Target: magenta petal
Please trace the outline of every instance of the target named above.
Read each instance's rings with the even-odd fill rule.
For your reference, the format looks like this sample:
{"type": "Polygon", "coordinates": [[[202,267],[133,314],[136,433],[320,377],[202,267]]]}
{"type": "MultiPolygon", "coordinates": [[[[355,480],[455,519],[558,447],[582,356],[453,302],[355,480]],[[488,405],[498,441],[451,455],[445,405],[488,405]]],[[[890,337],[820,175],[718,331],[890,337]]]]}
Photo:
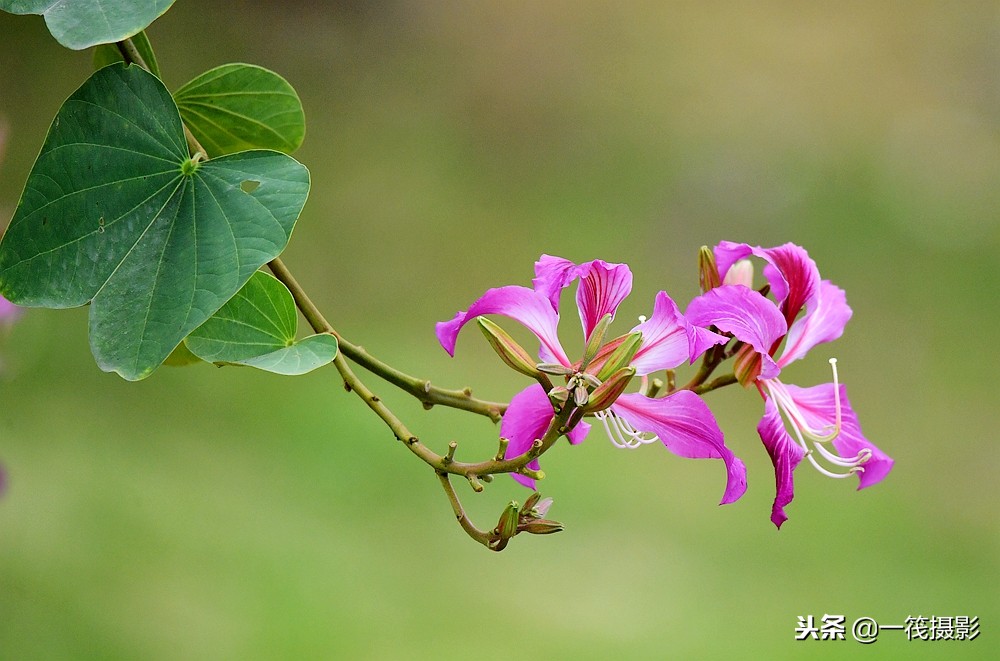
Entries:
{"type": "Polygon", "coordinates": [[[21,308],[8,301],[5,297],[0,296],[0,323],[7,322],[12,322],[20,316],[21,312],[21,308]]]}
{"type": "Polygon", "coordinates": [[[641,376],[660,370],[673,368],[687,361],[693,361],[712,345],[725,343],[727,338],[702,328],[695,327],[682,315],[674,302],[666,293],[661,291],[656,295],[653,314],[648,320],[631,329],[642,333],[642,343],[631,364],[636,370],[636,374],[641,376]]]}
{"type": "MultiPolygon", "coordinates": [[[[553,408],[543,388],[537,383],[529,386],[513,397],[501,421],[500,436],[509,440],[505,456],[509,459],[520,455],[528,450],[536,439],[540,439],[545,433],[554,415],[553,408]]],[[[535,489],[535,481],[523,475],[510,474],[516,481],[530,488],[535,489]]],[[[539,465],[537,460],[533,460],[528,467],[538,471],[539,465]]]]}
{"type": "Polygon", "coordinates": [[[558,313],[559,309],[560,294],[579,274],[577,265],[569,260],[549,255],[543,254],[535,264],[535,277],[532,282],[535,290],[549,299],[554,310],[558,313]]]}
{"type": "Polygon", "coordinates": [[[708,407],[699,396],[689,391],[679,391],[663,398],[650,398],[638,393],[623,395],[611,406],[612,411],[639,431],[655,434],[673,454],[688,458],[722,458],[727,470],[727,484],[721,504],[732,503],[741,497],[746,489],[746,470],[743,463],[725,444],[723,435],[708,407]]]}
{"type": "Polygon", "coordinates": [[[820,279],[817,266],[804,248],[791,243],[771,248],[754,248],[754,254],[770,262],[764,269],[764,274],[771,286],[772,292],[779,304],[788,325],[792,324],[804,305],[810,304],[818,292],[820,279]]]}
{"type": "Polygon", "coordinates": [[[784,318],[776,306],[758,292],[741,285],[725,285],[713,289],[691,301],[685,314],[690,322],[698,326],[714,326],[733,335],[741,341],[752,346],[762,358],[761,378],[773,378],[781,371],[769,354],[771,348],[777,340],[785,335],[787,328],[784,318]]]}
{"type": "Polygon", "coordinates": [[[787,433],[783,420],[772,398],[766,398],[765,403],[765,413],[757,427],[758,432],[774,466],[776,487],[776,494],[772,507],[771,521],[779,528],[788,518],[783,508],[792,501],[794,494],[793,472],[805,455],[805,451],[787,433]]]}
{"type": "MultiPolygon", "coordinates": [[[[509,459],[520,455],[530,449],[535,440],[544,436],[554,416],[553,408],[543,388],[537,383],[529,386],[513,397],[501,421],[500,436],[509,440],[505,457],[509,459]]],[[[583,441],[590,429],[590,424],[581,421],[567,436],[572,444],[577,444],[583,441]]],[[[511,474],[516,481],[530,488],[535,489],[535,481],[523,475],[511,474]]],[[[529,462],[528,467],[535,470],[539,469],[538,459],[529,462]]]]}
{"type": "Polygon", "coordinates": [[[521,323],[539,338],[541,343],[540,356],[544,362],[556,362],[568,366],[569,362],[559,342],[557,331],[558,315],[552,308],[547,298],[531,289],[519,286],[506,286],[489,290],[481,297],[465,312],[460,312],[450,321],[437,323],[435,328],[438,339],[447,352],[453,356],[458,333],[465,324],[478,316],[490,314],[497,314],[511,318],[521,323]]]}
{"type": "Polygon", "coordinates": [[[753,249],[747,243],[738,243],[727,241],[722,241],[713,249],[717,267],[719,272],[720,282],[725,280],[725,277],[731,267],[736,262],[747,257],[751,254],[753,249]]]}
{"type": "Polygon", "coordinates": [[[610,264],[599,259],[579,266],[580,282],[577,294],[577,300],[586,342],[597,323],[609,312],[613,318],[619,304],[630,293],[632,286],[632,273],[626,264],[610,264]]]}
{"type": "MultiPolygon", "coordinates": [[[[865,447],[871,451],[872,457],[863,466],[864,472],[859,474],[859,489],[870,486],[882,480],[890,471],[894,463],[892,459],[864,437],[857,417],[848,399],[846,386],[840,384],[841,416],[842,424],[840,433],[832,443],[839,456],[846,458],[857,456],[865,447]]],[[[836,410],[833,384],[829,383],[806,388],[786,384],[786,388],[810,427],[822,429],[829,425],[835,424],[836,410]]]]}
{"type": "Polygon", "coordinates": [[[828,281],[822,281],[812,308],[807,310],[806,315],[796,320],[789,329],[784,350],[778,362],[782,367],[804,356],[810,349],[818,344],[831,341],[840,337],[846,324],[852,316],[852,309],[847,305],[845,292],[828,281]]]}

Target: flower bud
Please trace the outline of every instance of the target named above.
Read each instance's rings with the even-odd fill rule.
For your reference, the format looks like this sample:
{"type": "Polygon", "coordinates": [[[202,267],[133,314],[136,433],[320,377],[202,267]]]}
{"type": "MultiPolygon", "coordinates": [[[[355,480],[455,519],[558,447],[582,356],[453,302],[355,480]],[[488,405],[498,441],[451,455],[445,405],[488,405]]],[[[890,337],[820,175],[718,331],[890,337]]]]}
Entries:
{"type": "Polygon", "coordinates": [[[624,391],[631,381],[636,372],[635,367],[623,367],[616,372],[590,395],[588,403],[582,409],[584,413],[592,413],[604,410],[611,406],[624,391]]]}
{"type": "Polygon", "coordinates": [[[749,345],[743,345],[735,355],[733,369],[738,382],[745,387],[752,385],[760,374],[762,361],[760,356],[753,346],[749,345]]]}
{"type": "Polygon", "coordinates": [[[518,530],[519,514],[518,505],[515,501],[511,501],[505,508],[501,515],[495,530],[502,540],[507,540],[517,534],[518,530]]]}
{"type": "Polygon", "coordinates": [[[611,313],[606,313],[600,320],[591,332],[586,345],[583,358],[581,363],[580,370],[584,370],[594,358],[603,344],[605,335],[612,319],[611,313]]]}
{"type": "Polygon", "coordinates": [[[529,377],[537,379],[542,375],[536,365],[536,360],[508,334],[501,328],[490,320],[483,317],[478,317],[477,321],[485,337],[504,363],[513,369],[529,377]]]}
{"type": "Polygon", "coordinates": [[[563,386],[557,386],[548,391],[548,397],[550,401],[554,406],[559,407],[564,406],[569,399],[570,395],[569,389],[563,386]]]}
{"type": "Polygon", "coordinates": [[[704,293],[721,285],[718,270],[718,269],[713,251],[706,246],[702,246],[699,251],[699,282],[701,290],[704,293]]]}
{"type": "Polygon", "coordinates": [[[642,333],[637,331],[624,336],[622,340],[607,358],[601,366],[597,374],[598,381],[605,381],[622,368],[629,365],[641,346],[642,342],[642,333]]]}
{"type": "Polygon", "coordinates": [[[561,532],[564,528],[560,522],[543,519],[539,519],[528,522],[522,525],[522,530],[531,534],[536,534],[543,535],[561,532]]]}
{"type": "Polygon", "coordinates": [[[520,516],[529,516],[533,508],[535,508],[541,497],[539,492],[535,491],[525,501],[520,510],[520,516]]]}

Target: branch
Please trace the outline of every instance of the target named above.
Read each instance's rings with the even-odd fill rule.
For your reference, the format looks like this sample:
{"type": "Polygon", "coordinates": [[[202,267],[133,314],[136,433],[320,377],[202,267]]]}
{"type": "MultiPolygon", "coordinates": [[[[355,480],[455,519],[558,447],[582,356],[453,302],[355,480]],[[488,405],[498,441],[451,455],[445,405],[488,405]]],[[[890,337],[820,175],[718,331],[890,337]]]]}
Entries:
{"type": "Polygon", "coordinates": [[[360,347],[343,338],[324,317],[280,259],[276,258],[268,264],[269,269],[289,289],[297,306],[316,333],[332,333],[338,340],[341,353],[359,365],[420,400],[428,408],[434,405],[442,405],[484,415],[497,423],[506,409],[508,404],[481,400],[472,397],[471,389],[449,390],[433,386],[429,381],[408,375],[373,357],[360,347]]]}

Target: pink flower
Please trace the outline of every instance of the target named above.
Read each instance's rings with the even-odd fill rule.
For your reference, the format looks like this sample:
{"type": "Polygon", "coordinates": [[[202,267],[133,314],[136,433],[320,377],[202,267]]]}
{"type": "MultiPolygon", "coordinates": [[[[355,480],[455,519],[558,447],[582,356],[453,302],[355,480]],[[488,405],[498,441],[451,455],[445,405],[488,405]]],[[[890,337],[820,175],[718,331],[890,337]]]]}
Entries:
{"type": "Polygon", "coordinates": [[[9,324],[16,320],[21,315],[21,308],[11,303],[6,299],[0,295],[0,324],[9,324]]]}
{"type": "Polygon", "coordinates": [[[754,384],[765,401],[765,411],[757,430],[775,468],[776,494],[770,519],[778,528],[788,518],[783,509],[794,498],[793,471],[804,457],[822,474],[839,478],[859,474],[859,490],[882,480],[892,468],[893,461],[865,438],[847,396],[846,387],[839,384],[835,360],[831,359],[834,382],[804,389],[779,380],[782,368],[804,356],[813,346],[839,338],[852,313],[843,290],[820,278],[816,265],[804,249],[791,243],[768,249],[723,241],[714,250],[722,285],[691,301],[686,314],[690,322],[703,327],[713,326],[745,343],[736,356],[735,373],[743,385],[754,384]],[[752,255],[765,260],[764,273],[776,303],[749,287],[747,258],[752,255]],[[774,358],[783,342],[785,347],[778,358],[774,358]]]}
{"type": "MultiPolygon", "coordinates": [[[[508,286],[488,290],[465,311],[458,313],[452,320],[436,324],[436,336],[449,354],[453,355],[458,333],[465,324],[478,316],[492,314],[506,316],[522,324],[538,338],[540,362],[562,368],[571,384],[597,386],[597,374],[610,355],[629,335],[610,340],[587,365],[570,361],[558,338],[559,302],[562,291],[579,279],[576,298],[585,344],[607,314],[613,319],[618,306],[631,290],[632,274],[627,266],[596,260],[580,264],[545,254],[535,263],[534,287],[508,286]]],[[[673,453],[685,458],[722,458],[727,470],[727,482],[722,504],[734,502],[746,491],[745,466],[724,443],[723,435],[706,404],[691,391],[679,391],[665,397],[651,398],[641,393],[622,394],[606,409],[595,413],[617,447],[632,448],[659,440],[673,453]]],[[[656,295],[653,314],[631,330],[642,338],[628,364],[639,377],[695,359],[710,347],[728,339],[688,322],[665,291],[656,295]]],[[[535,383],[514,396],[502,420],[500,434],[509,440],[506,457],[519,456],[544,434],[555,413],[546,391],[535,383]]],[[[571,443],[581,443],[591,426],[582,422],[567,435],[571,443]]],[[[513,477],[533,489],[535,481],[523,475],[513,477]]],[[[528,466],[537,470],[537,460],[528,466]]]]}

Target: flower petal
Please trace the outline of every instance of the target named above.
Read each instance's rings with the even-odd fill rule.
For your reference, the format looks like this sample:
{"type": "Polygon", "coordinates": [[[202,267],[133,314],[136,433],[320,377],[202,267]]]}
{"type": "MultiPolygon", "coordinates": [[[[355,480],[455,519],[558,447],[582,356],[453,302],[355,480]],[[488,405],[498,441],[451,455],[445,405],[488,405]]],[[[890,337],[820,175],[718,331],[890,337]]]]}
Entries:
{"type": "Polygon", "coordinates": [[[719,274],[720,282],[724,281],[732,265],[738,261],[751,255],[753,251],[752,247],[745,243],[739,243],[727,241],[721,241],[713,250],[719,274]]]}
{"type": "Polygon", "coordinates": [[[682,390],[663,398],[650,398],[637,393],[621,396],[611,408],[614,413],[622,418],[638,431],[656,434],[671,453],[688,458],[722,458],[727,470],[727,484],[721,504],[732,503],[741,497],[746,489],[746,470],[742,461],[725,445],[723,435],[707,405],[694,393],[682,390]]]}
{"type": "Polygon", "coordinates": [[[630,293],[632,285],[632,273],[626,264],[609,264],[600,259],[579,266],[579,271],[581,280],[577,292],[577,301],[586,342],[594,328],[606,314],[611,314],[613,319],[618,305],[630,293]]]}
{"type": "Polygon", "coordinates": [[[725,280],[727,273],[734,263],[752,254],[768,262],[763,271],[770,285],[771,290],[785,317],[787,325],[791,325],[803,307],[817,295],[820,278],[815,262],[809,257],[807,251],[801,247],[791,243],[771,248],[753,247],[747,244],[722,241],[715,247],[714,252],[721,280],[725,280]]]}
{"type": "Polygon", "coordinates": [[[558,313],[559,309],[560,294],[579,274],[577,265],[569,260],[549,255],[543,254],[535,264],[535,277],[532,282],[534,289],[548,298],[554,310],[558,313]]]}
{"type": "Polygon", "coordinates": [[[820,278],[817,266],[804,248],[791,243],[765,249],[759,247],[754,249],[754,254],[764,259],[769,263],[764,269],[764,274],[771,286],[772,291],[784,315],[787,325],[791,325],[803,307],[812,303],[812,299],[818,294],[820,278]]]}
{"type": "Polygon", "coordinates": [[[453,320],[436,323],[435,329],[438,339],[447,352],[453,356],[458,333],[467,322],[479,316],[489,314],[497,314],[511,318],[519,322],[535,334],[541,343],[539,354],[543,362],[556,362],[568,366],[569,362],[559,342],[557,330],[559,316],[552,308],[548,299],[541,294],[525,287],[512,285],[488,290],[484,295],[474,302],[467,311],[457,313],[453,320]]]}
{"type": "Polygon", "coordinates": [[[776,494],[772,507],[771,520],[778,529],[788,517],[783,508],[792,501],[794,494],[793,472],[805,455],[805,450],[794,441],[788,433],[779,411],[772,398],[765,398],[765,414],[758,425],[757,430],[774,466],[776,487],[776,494]]]}
{"type": "Polygon", "coordinates": [[[776,306],[758,292],[740,285],[724,285],[713,289],[691,301],[685,315],[691,323],[700,326],[715,326],[724,332],[732,333],[739,340],[752,346],[762,358],[761,378],[774,378],[781,370],[769,354],[774,343],[786,334],[787,328],[784,318],[776,306]]]}
{"type": "Polygon", "coordinates": [[[831,341],[840,337],[846,324],[852,315],[852,309],[847,305],[845,292],[828,281],[822,281],[812,308],[807,310],[806,315],[796,320],[790,327],[783,352],[778,362],[782,367],[804,356],[810,349],[818,344],[831,341]]]}
{"type": "MultiPolygon", "coordinates": [[[[545,391],[538,383],[529,386],[513,397],[501,421],[500,436],[509,440],[505,456],[508,459],[521,455],[531,447],[535,440],[543,437],[555,414],[545,391]]],[[[584,440],[590,429],[590,424],[581,422],[567,435],[571,443],[577,444],[584,440]]],[[[535,481],[523,475],[511,474],[516,481],[530,488],[535,489],[535,481]]],[[[529,463],[528,467],[538,471],[539,465],[537,459],[529,463]]]]}
{"type": "Polygon", "coordinates": [[[728,338],[691,324],[680,312],[674,301],[666,293],[661,291],[656,295],[653,314],[648,320],[631,329],[642,333],[642,343],[630,365],[636,369],[636,374],[641,376],[660,370],[673,368],[687,361],[693,361],[710,347],[719,344],[725,344],[728,338]]]}
{"type": "MultiPolygon", "coordinates": [[[[895,461],[868,441],[862,433],[858,419],[850,404],[845,385],[840,385],[841,421],[841,432],[832,443],[839,456],[846,458],[857,456],[863,449],[870,449],[872,457],[863,466],[865,471],[859,474],[859,489],[870,486],[882,480],[891,470],[895,461]]],[[[829,383],[806,388],[785,384],[788,392],[810,427],[820,429],[834,425],[836,420],[836,406],[833,383],[829,383]]]]}

